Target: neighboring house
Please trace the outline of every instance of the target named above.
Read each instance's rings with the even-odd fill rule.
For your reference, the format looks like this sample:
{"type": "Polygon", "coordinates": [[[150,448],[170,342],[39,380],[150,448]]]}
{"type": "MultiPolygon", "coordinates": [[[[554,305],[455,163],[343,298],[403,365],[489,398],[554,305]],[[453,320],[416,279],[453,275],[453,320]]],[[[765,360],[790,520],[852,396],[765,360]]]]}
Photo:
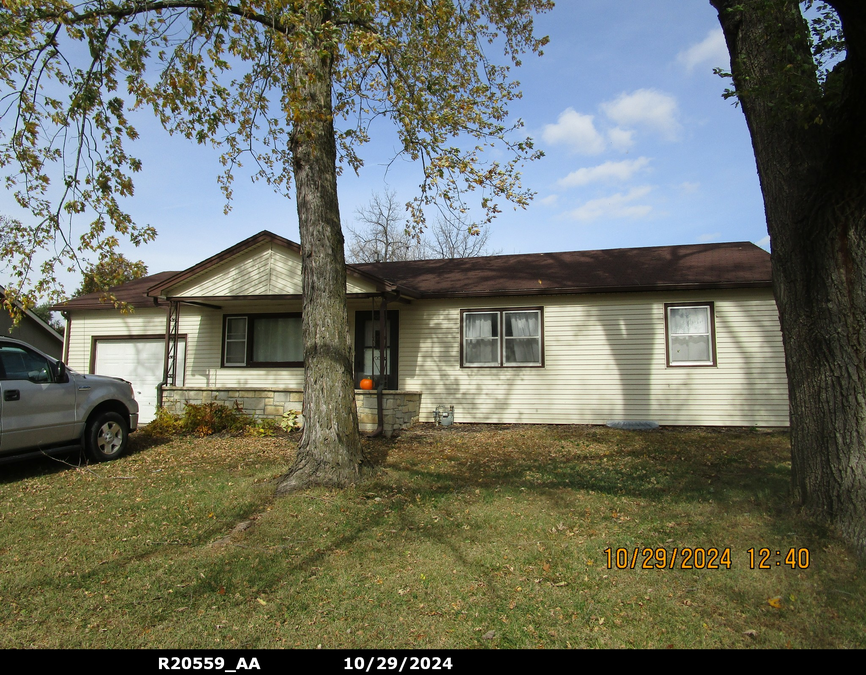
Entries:
{"type": "MultiPolygon", "coordinates": [[[[9,336],[23,341],[35,347],[50,356],[60,359],[63,353],[64,336],[56,331],[46,322],[30,310],[23,310],[23,315],[18,325],[14,325],[14,320],[7,311],[0,308],[0,334],[9,336]]],[[[5,289],[0,285],[0,301],[5,297],[5,289]]],[[[22,308],[20,304],[16,302],[17,307],[22,308]]]]}
{"type": "MultiPolygon", "coordinates": [[[[414,417],[431,422],[434,407],[454,405],[456,422],[597,424],[613,420],[648,420],[669,425],[787,426],[788,422],[787,383],[778,314],[772,293],[769,255],[754,244],[731,243],[350,265],[346,268],[350,332],[355,346],[355,379],[378,374],[379,309],[383,297],[387,299],[387,372],[386,425],[399,428],[414,417]]],[[[301,266],[299,245],[264,231],[184,271],[156,274],[114,289],[117,298],[135,304],[135,313],[122,314],[90,294],[59,306],[68,317],[66,357],[72,369],[124,377],[134,382],[145,422],[153,413],[160,382],[165,406],[178,410],[185,401],[222,400],[263,416],[301,408],[303,381],[301,266]]],[[[362,428],[375,427],[375,403],[359,392],[362,428]]]]}

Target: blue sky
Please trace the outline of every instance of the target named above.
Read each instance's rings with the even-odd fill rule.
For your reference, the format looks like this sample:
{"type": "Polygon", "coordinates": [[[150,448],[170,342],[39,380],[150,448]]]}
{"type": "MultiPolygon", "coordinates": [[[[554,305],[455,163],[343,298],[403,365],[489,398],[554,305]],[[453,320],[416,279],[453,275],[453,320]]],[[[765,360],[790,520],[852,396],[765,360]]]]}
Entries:
{"type": "MultiPolygon", "coordinates": [[[[527,57],[515,76],[522,82],[523,98],[510,109],[546,157],[523,167],[523,185],[538,194],[528,209],[515,211],[507,207],[491,227],[490,247],[507,254],[746,240],[768,247],[762,200],[748,131],[741,111],[721,96],[727,83],[711,72],[714,66],[728,67],[727,56],[716,15],[708,1],[656,0],[630,1],[560,0],[555,10],[536,19],[537,33],[551,36],[543,58],[527,57]]],[[[252,183],[247,174],[238,174],[230,214],[223,215],[224,199],[215,181],[220,169],[215,151],[168,135],[152,120],[144,117],[138,124],[141,139],[131,151],[144,161],[144,171],[136,177],[136,194],[127,204],[136,222],[154,226],[160,234],[155,242],[137,249],[125,248],[128,255],[145,261],[151,272],[183,269],[265,228],[298,242],[296,203],[274,194],[265,183],[252,183]]],[[[394,137],[386,128],[361,151],[367,163],[358,176],[348,169],[339,180],[342,222],[352,224],[356,209],[366,204],[374,191],[394,190],[402,203],[412,199],[421,177],[416,167],[401,161],[387,169],[394,137]]],[[[77,278],[66,283],[74,288],[77,278]]]]}

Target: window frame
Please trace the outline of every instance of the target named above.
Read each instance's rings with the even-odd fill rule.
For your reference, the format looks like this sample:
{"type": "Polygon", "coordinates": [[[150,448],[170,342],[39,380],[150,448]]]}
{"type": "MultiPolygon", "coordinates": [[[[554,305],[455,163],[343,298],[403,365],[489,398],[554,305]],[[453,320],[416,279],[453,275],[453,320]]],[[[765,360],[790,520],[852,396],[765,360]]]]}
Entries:
{"type": "Polygon", "coordinates": [[[484,368],[545,368],[544,317],[544,306],[532,306],[530,307],[483,308],[460,309],[460,367],[473,369],[484,368]],[[505,358],[506,353],[505,314],[517,312],[537,312],[539,319],[539,333],[538,337],[539,351],[539,363],[506,363],[505,358]],[[471,364],[466,362],[466,339],[465,334],[466,316],[474,314],[496,314],[498,331],[498,363],[471,364]]]}
{"type": "MultiPolygon", "coordinates": [[[[717,359],[716,336],[714,302],[710,301],[699,302],[664,303],[665,344],[666,366],[675,368],[704,367],[717,367],[717,359]],[[670,330],[670,310],[678,308],[705,308],[708,312],[708,327],[709,331],[708,338],[708,345],[710,352],[710,359],[706,361],[672,361],[672,353],[671,340],[673,335],[670,330]]],[[[697,334],[682,334],[686,335],[699,335],[697,334]]]]}
{"type": "Polygon", "coordinates": [[[223,320],[221,354],[221,367],[226,368],[304,368],[304,360],[283,362],[275,361],[253,361],[254,347],[254,327],[257,320],[266,319],[295,318],[299,319],[303,316],[299,311],[290,313],[239,313],[223,314],[223,320]],[[228,323],[230,319],[245,319],[246,323],[245,349],[244,350],[245,360],[243,364],[226,362],[226,350],[228,339],[228,323]]]}

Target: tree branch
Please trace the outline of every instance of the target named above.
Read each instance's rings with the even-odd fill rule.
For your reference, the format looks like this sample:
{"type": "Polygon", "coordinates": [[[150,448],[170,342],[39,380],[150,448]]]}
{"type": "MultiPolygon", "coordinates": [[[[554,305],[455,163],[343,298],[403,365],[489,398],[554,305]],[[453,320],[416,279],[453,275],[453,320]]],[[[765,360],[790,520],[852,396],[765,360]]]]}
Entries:
{"type": "Polygon", "coordinates": [[[94,19],[110,17],[121,19],[148,13],[169,10],[197,9],[205,12],[218,10],[259,24],[269,29],[284,35],[290,35],[293,31],[287,26],[278,23],[276,17],[254,12],[241,6],[217,3],[206,0],[144,0],[123,5],[111,5],[79,13],[73,9],[67,12],[37,11],[34,16],[38,20],[58,21],[70,25],[86,23],[94,19]]]}

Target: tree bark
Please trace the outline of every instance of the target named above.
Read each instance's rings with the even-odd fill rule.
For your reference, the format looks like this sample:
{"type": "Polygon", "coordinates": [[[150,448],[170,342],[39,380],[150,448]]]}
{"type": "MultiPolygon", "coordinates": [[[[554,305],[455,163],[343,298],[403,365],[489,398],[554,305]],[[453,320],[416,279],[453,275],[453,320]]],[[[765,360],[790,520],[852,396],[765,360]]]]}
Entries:
{"type": "Polygon", "coordinates": [[[813,69],[806,25],[797,2],[778,0],[710,0],[717,9],[731,55],[734,83],[752,136],[772,246],[773,283],[783,333],[790,400],[793,500],[808,516],[829,523],[862,555],[866,555],[866,158],[864,57],[866,14],[858,2],[831,2],[841,17],[848,50],[844,66],[834,71],[822,88],[813,69]]]}
{"type": "Polygon", "coordinates": [[[294,85],[301,105],[294,121],[291,144],[302,254],[303,312],[303,331],[305,370],[303,413],[304,427],[294,465],[278,484],[277,495],[313,485],[343,487],[358,481],[365,464],[361,448],[352,374],[352,364],[346,301],[346,271],[337,192],[336,151],[332,109],[332,52],[323,43],[322,28],[327,18],[322,2],[308,2],[307,11],[308,23],[303,52],[294,67],[294,85]]]}

